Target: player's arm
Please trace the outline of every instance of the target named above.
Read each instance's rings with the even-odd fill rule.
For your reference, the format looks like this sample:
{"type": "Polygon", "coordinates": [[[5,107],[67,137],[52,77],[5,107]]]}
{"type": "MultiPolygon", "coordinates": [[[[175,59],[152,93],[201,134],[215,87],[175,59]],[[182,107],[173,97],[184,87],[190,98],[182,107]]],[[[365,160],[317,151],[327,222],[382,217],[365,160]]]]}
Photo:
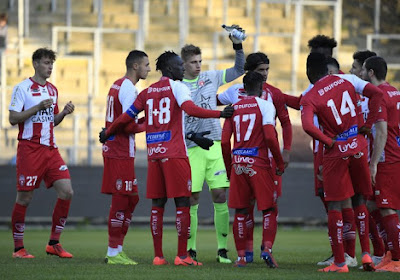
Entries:
{"type": "Polygon", "coordinates": [[[277,138],[277,134],[274,126],[270,124],[265,124],[267,125],[263,125],[263,127],[264,139],[268,147],[272,154],[277,166],[276,174],[278,175],[282,175],[284,171],[285,165],[283,158],[280,152],[279,143],[277,138]]]}
{"type": "Polygon", "coordinates": [[[302,95],[301,95],[298,97],[290,95],[283,93],[284,101],[285,99],[285,104],[289,107],[296,110],[300,110],[300,101],[302,97],[302,95]]]}
{"type": "Polygon", "coordinates": [[[370,171],[372,184],[375,185],[376,181],[377,165],[379,162],[380,156],[381,156],[387,141],[387,122],[385,121],[380,121],[375,123],[375,130],[376,132],[373,143],[373,149],[370,161],[370,171]]]}
{"type": "Polygon", "coordinates": [[[54,126],[56,126],[61,123],[66,115],[71,114],[72,114],[75,108],[74,103],[73,105],[72,101],[69,101],[65,106],[63,110],[59,113],[54,115],[54,126]]]}
{"type": "Polygon", "coordinates": [[[233,104],[239,101],[239,91],[241,87],[240,85],[233,85],[226,90],[221,93],[217,94],[217,105],[226,105],[233,104]]]}
{"type": "Polygon", "coordinates": [[[362,93],[364,95],[370,99],[368,104],[369,108],[368,118],[367,119],[364,126],[368,128],[370,130],[372,126],[376,121],[377,120],[381,104],[382,103],[383,93],[379,88],[374,85],[370,83],[368,83],[365,87],[362,93]]]}
{"type": "Polygon", "coordinates": [[[124,133],[127,134],[134,134],[144,132],[146,129],[145,118],[143,117],[139,119],[138,118],[138,122],[131,122],[126,125],[124,129],[124,133]]]}
{"type": "Polygon", "coordinates": [[[283,93],[282,93],[275,95],[278,97],[274,103],[279,121],[280,121],[282,129],[283,144],[283,148],[282,155],[284,160],[285,166],[286,169],[289,164],[290,158],[290,154],[292,139],[292,126],[287,108],[285,104],[283,93]]]}
{"type": "Polygon", "coordinates": [[[236,52],[235,57],[235,63],[233,67],[225,70],[225,76],[224,83],[228,83],[236,79],[242,75],[244,74],[245,55],[244,54],[242,44],[242,40],[240,40],[232,36],[229,36],[229,37],[233,44],[233,48],[236,52]]]}
{"type": "Polygon", "coordinates": [[[221,145],[224,162],[228,179],[230,179],[231,167],[232,158],[231,157],[231,144],[230,139],[233,132],[233,129],[232,124],[230,120],[225,120],[222,131],[221,140],[221,145]]]}
{"type": "Polygon", "coordinates": [[[34,106],[26,110],[22,110],[23,106],[24,105],[20,106],[22,108],[14,108],[13,104],[14,105],[17,101],[16,100],[16,95],[11,99],[13,100],[10,106],[9,115],[9,121],[11,125],[15,125],[19,123],[22,123],[29,118],[34,115],[39,111],[44,110],[52,106],[53,102],[51,98],[43,100],[41,102],[34,106]],[[18,110],[21,109],[21,111],[18,110]]]}
{"type": "Polygon", "coordinates": [[[189,100],[185,101],[181,105],[182,110],[189,115],[192,116],[200,118],[228,118],[232,116],[234,110],[232,106],[226,106],[223,111],[213,110],[204,109],[200,107],[195,105],[193,101],[189,100]]]}
{"type": "Polygon", "coordinates": [[[314,111],[311,106],[312,105],[302,104],[301,114],[301,118],[303,130],[313,138],[320,141],[326,145],[327,147],[331,147],[334,145],[335,141],[322,133],[315,125],[314,126],[313,119],[314,111]]]}

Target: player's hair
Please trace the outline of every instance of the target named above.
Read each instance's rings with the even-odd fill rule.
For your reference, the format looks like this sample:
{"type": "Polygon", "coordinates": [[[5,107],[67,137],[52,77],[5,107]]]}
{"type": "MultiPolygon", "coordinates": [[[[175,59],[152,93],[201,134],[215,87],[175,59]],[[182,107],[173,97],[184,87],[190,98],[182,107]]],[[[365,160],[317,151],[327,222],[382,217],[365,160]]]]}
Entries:
{"type": "Polygon", "coordinates": [[[332,49],[336,47],[337,45],[337,44],[336,40],[325,35],[316,35],[316,36],[309,40],[308,42],[308,46],[310,49],[319,48],[328,48],[332,49]]]}
{"type": "Polygon", "coordinates": [[[183,61],[187,61],[191,56],[196,55],[201,55],[201,50],[199,47],[195,46],[192,44],[186,44],[181,50],[181,57],[183,61]]]}
{"type": "Polygon", "coordinates": [[[324,76],[328,73],[327,64],[327,60],[325,55],[321,53],[310,53],[307,58],[307,75],[311,83],[315,82],[324,76]]]}
{"type": "Polygon", "coordinates": [[[142,51],[138,50],[132,50],[128,55],[125,62],[126,63],[126,67],[127,69],[132,67],[134,63],[139,63],[144,57],[148,57],[146,53],[142,51]]]}
{"type": "Polygon", "coordinates": [[[374,56],[378,56],[377,55],[375,52],[367,50],[362,50],[364,51],[358,51],[353,54],[353,59],[358,61],[360,63],[361,67],[367,58],[374,56]]]}
{"type": "Polygon", "coordinates": [[[339,70],[340,68],[340,66],[338,62],[335,58],[331,57],[327,57],[326,60],[327,65],[331,65],[335,67],[339,70]]]}
{"type": "Polygon", "coordinates": [[[33,53],[32,57],[32,61],[41,60],[39,59],[45,58],[49,58],[54,62],[56,59],[56,54],[53,50],[45,48],[39,48],[33,53]]]}
{"type": "Polygon", "coordinates": [[[268,64],[270,63],[269,59],[267,55],[261,52],[255,52],[257,53],[252,53],[247,56],[246,61],[244,66],[244,70],[247,71],[254,71],[257,67],[258,65],[263,64],[268,64]]]}
{"type": "Polygon", "coordinates": [[[249,93],[253,93],[261,89],[262,85],[264,82],[264,78],[260,73],[252,71],[248,71],[243,78],[243,83],[245,91],[249,93]]]}
{"type": "Polygon", "coordinates": [[[175,57],[179,55],[172,51],[165,51],[164,53],[159,56],[156,60],[156,70],[160,70],[161,72],[165,71],[169,64],[168,64],[170,59],[175,57]]]}
{"type": "Polygon", "coordinates": [[[373,56],[371,57],[366,59],[364,63],[366,70],[368,71],[372,69],[377,79],[381,81],[386,79],[387,71],[387,64],[385,60],[381,57],[377,56],[373,56]]]}
{"type": "Polygon", "coordinates": [[[8,15],[5,13],[0,13],[0,21],[4,21],[7,22],[8,20],[8,15]]]}

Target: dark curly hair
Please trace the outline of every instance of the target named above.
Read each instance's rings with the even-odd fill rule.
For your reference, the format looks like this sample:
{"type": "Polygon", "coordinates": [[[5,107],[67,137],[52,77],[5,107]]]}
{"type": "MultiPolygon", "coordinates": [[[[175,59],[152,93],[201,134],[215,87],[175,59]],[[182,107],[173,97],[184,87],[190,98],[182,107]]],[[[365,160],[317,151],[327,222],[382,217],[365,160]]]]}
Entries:
{"type": "Polygon", "coordinates": [[[165,71],[168,65],[169,60],[174,57],[178,56],[179,55],[172,51],[165,51],[164,53],[159,56],[156,60],[156,70],[160,70],[161,72],[165,71]]]}

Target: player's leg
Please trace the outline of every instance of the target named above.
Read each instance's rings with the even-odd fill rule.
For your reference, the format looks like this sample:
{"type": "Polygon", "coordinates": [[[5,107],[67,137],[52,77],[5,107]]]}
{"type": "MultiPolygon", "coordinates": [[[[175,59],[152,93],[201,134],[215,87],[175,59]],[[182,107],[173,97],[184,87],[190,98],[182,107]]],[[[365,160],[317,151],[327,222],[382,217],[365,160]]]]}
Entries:
{"type": "Polygon", "coordinates": [[[346,264],[350,267],[356,267],[358,264],[355,254],[355,243],[356,239],[355,237],[356,225],[354,211],[351,204],[351,200],[347,200],[342,207],[343,225],[343,243],[344,247],[346,264]]]}
{"type": "Polygon", "coordinates": [[[229,231],[229,212],[226,200],[226,192],[229,187],[229,183],[227,179],[225,167],[222,155],[221,145],[220,141],[214,141],[214,145],[206,153],[207,158],[205,179],[210,189],[214,206],[214,223],[216,231],[217,243],[218,248],[217,257],[217,261],[223,263],[231,263],[227,256],[227,238],[229,231]]]}
{"type": "Polygon", "coordinates": [[[129,198],[129,204],[124,216],[125,217],[124,222],[122,228],[121,238],[120,243],[118,246],[118,251],[123,253],[123,245],[124,239],[129,229],[130,223],[131,223],[132,215],[139,201],[139,197],[136,193],[136,195],[130,195],[129,198]]]}
{"type": "Polygon", "coordinates": [[[250,205],[248,209],[248,213],[246,217],[246,229],[247,233],[246,238],[246,262],[249,263],[253,262],[253,258],[254,254],[253,249],[253,244],[254,236],[253,238],[254,230],[254,215],[255,199],[251,199],[250,205]]]}
{"type": "Polygon", "coordinates": [[[146,195],[147,199],[152,199],[152,206],[150,220],[150,227],[152,235],[153,241],[154,253],[155,257],[153,261],[153,265],[164,265],[168,264],[164,257],[162,247],[163,225],[164,206],[167,201],[167,195],[164,182],[164,176],[160,164],[160,160],[148,160],[147,184],[146,195]]]}
{"type": "Polygon", "coordinates": [[[33,196],[33,190],[31,191],[17,191],[17,196],[12,213],[12,218],[11,216],[12,224],[12,229],[14,244],[14,252],[12,256],[15,258],[34,258],[34,256],[30,254],[25,250],[23,240],[24,236],[25,224],[25,217],[27,208],[33,196]]]}
{"type": "Polygon", "coordinates": [[[189,254],[193,259],[197,260],[197,241],[198,219],[199,197],[202,190],[205,178],[206,162],[205,153],[209,152],[197,146],[188,149],[188,155],[190,164],[191,172],[192,188],[190,202],[191,203],[190,210],[190,232],[187,244],[187,250],[189,254]]]}
{"type": "Polygon", "coordinates": [[[237,208],[239,209],[235,209],[235,215],[232,230],[233,228],[233,233],[236,250],[237,250],[238,258],[235,262],[235,266],[238,267],[242,267],[246,266],[245,251],[246,253],[246,241],[247,231],[246,224],[247,208],[237,208]]]}
{"type": "Polygon", "coordinates": [[[382,227],[381,223],[382,218],[379,210],[376,205],[374,196],[367,199],[367,208],[369,212],[369,219],[370,237],[373,247],[374,251],[374,255],[372,257],[373,262],[376,267],[383,259],[385,252],[385,245],[382,237],[380,232],[382,227]],[[375,220],[374,216],[377,216],[377,219],[375,220]],[[377,214],[375,214],[378,213],[378,217],[377,214]]]}
{"type": "Polygon", "coordinates": [[[382,215],[382,219],[383,225],[387,233],[387,237],[388,245],[391,255],[391,260],[386,260],[386,263],[378,268],[378,271],[400,272],[400,227],[399,218],[396,210],[392,209],[384,208],[380,209],[382,215]]]}

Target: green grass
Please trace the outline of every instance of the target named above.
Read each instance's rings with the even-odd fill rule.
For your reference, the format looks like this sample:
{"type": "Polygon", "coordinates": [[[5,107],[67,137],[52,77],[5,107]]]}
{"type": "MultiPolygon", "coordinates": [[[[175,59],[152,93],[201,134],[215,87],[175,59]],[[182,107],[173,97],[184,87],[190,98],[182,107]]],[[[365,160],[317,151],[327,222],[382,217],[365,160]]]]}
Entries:
{"type": "MultiPolygon", "coordinates": [[[[176,267],[172,265],[161,267],[152,267],[153,251],[151,234],[149,228],[139,228],[131,227],[125,242],[124,251],[133,259],[140,264],[136,266],[118,266],[106,265],[104,261],[107,245],[107,230],[65,230],[62,237],[62,245],[74,255],[74,259],[62,259],[52,256],[47,256],[44,249],[49,236],[49,230],[25,230],[25,245],[29,252],[35,255],[36,259],[12,259],[11,255],[13,248],[11,231],[0,231],[0,279],[119,279],[203,279],[207,280],[216,279],[228,280],[233,279],[365,279],[400,279],[400,275],[388,273],[369,273],[353,268],[346,274],[323,273],[317,272],[318,267],[314,264],[330,255],[330,249],[326,232],[322,230],[307,230],[295,229],[279,230],[274,248],[274,255],[280,267],[276,269],[270,269],[260,260],[256,257],[254,263],[249,265],[245,268],[236,268],[229,265],[216,263],[216,247],[215,234],[213,230],[201,229],[198,235],[198,259],[203,262],[204,267],[176,267]]],[[[169,228],[164,230],[164,255],[171,264],[176,254],[177,239],[175,229],[169,228]]],[[[259,227],[255,229],[255,256],[259,254],[258,244],[260,244],[261,232],[259,227]]],[[[230,252],[228,254],[232,260],[237,258],[232,236],[229,241],[230,252]]]]}

